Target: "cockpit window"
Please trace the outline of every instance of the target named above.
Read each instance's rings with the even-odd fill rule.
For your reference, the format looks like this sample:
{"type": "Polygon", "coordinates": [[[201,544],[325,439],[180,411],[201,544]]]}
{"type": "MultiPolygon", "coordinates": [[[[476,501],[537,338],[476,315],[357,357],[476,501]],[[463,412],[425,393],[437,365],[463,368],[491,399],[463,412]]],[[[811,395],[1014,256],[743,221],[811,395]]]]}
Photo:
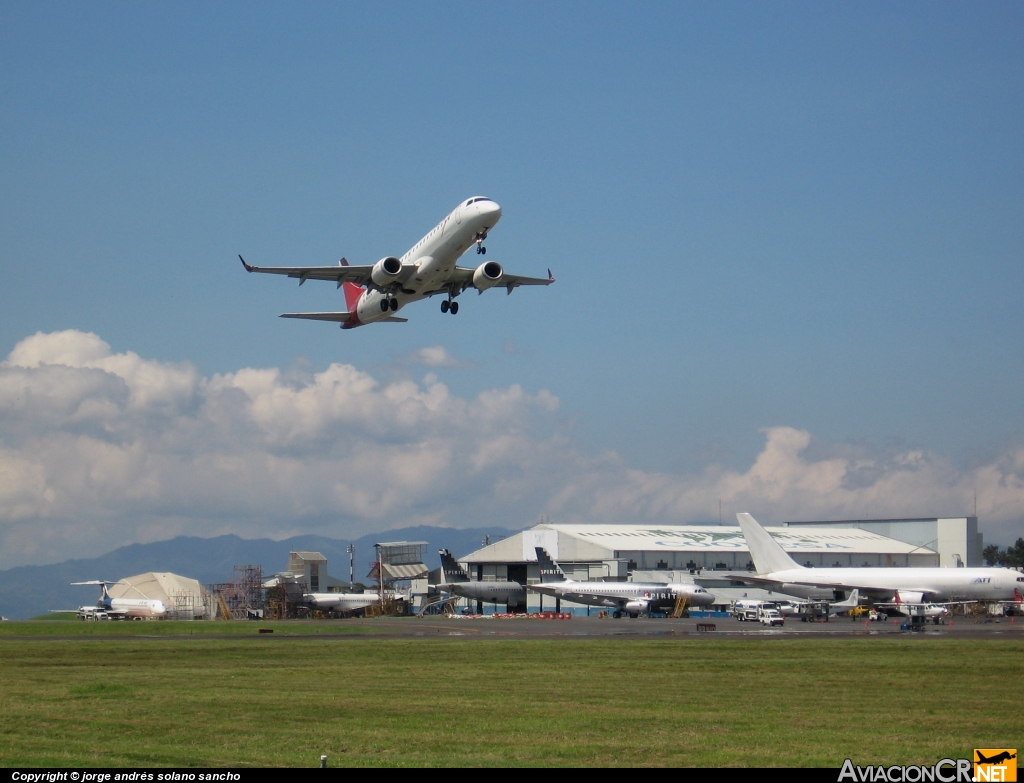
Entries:
{"type": "Polygon", "coordinates": [[[488,197],[476,197],[469,200],[466,204],[467,206],[477,202],[487,201],[491,201],[488,197]]]}

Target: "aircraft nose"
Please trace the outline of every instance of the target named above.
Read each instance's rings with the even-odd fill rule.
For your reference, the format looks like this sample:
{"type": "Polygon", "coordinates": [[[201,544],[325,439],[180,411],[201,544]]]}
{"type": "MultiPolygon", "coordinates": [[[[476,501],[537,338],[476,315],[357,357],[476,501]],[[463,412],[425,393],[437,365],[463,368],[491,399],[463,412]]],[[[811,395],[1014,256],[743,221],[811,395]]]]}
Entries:
{"type": "Polygon", "coordinates": [[[500,207],[496,202],[490,201],[477,202],[478,211],[481,216],[490,219],[489,222],[493,221],[492,225],[501,217],[502,211],[500,207]]]}

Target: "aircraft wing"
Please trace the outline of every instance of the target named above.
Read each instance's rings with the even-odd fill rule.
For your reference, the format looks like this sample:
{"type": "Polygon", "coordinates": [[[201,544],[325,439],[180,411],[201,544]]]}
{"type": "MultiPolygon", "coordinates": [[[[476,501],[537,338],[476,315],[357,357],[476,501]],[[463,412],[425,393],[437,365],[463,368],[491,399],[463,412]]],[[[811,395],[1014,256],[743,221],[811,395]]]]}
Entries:
{"type": "MultiPolygon", "coordinates": [[[[506,288],[508,295],[517,287],[524,285],[549,285],[556,281],[548,268],[548,278],[536,278],[510,274],[503,271],[501,277],[489,287],[506,288]]],[[[452,279],[462,284],[463,289],[472,286],[473,275],[477,269],[471,268],[456,267],[453,272],[452,279]]]]}
{"type": "MultiPolygon", "coordinates": [[[[894,593],[894,589],[881,588],[876,585],[857,584],[845,581],[841,584],[819,582],[808,579],[804,580],[788,580],[784,583],[776,579],[771,579],[761,576],[731,574],[730,579],[764,588],[777,590],[781,592],[784,584],[790,584],[802,587],[814,587],[829,590],[839,589],[846,590],[856,589],[863,595],[870,597],[882,597],[887,598],[894,593]]],[[[807,569],[809,573],[814,569],[807,569]]],[[[933,592],[929,590],[924,592],[928,593],[933,592]]],[[[849,569],[853,572],[857,569],[849,569]]]]}
{"type": "Polygon", "coordinates": [[[624,605],[628,599],[599,594],[595,594],[583,592],[564,593],[560,598],[567,601],[575,603],[581,603],[593,605],[600,605],[612,607],[619,607],[624,605]]]}
{"type": "MultiPolygon", "coordinates": [[[[344,323],[351,317],[352,313],[348,312],[308,312],[306,313],[285,313],[278,316],[283,318],[302,319],[344,323]]],[[[389,322],[406,323],[408,319],[395,316],[391,316],[386,318],[381,319],[381,322],[389,322]]]]}
{"type": "MultiPolygon", "coordinates": [[[[308,279],[334,281],[339,289],[343,283],[348,282],[373,289],[379,288],[371,280],[372,265],[351,266],[343,259],[344,263],[334,266],[278,267],[260,267],[248,264],[241,255],[238,255],[246,271],[262,273],[282,275],[299,280],[301,286],[308,279]]],[[[417,268],[413,265],[406,264],[394,282],[402,283],[412,275],[417,268]]]]}

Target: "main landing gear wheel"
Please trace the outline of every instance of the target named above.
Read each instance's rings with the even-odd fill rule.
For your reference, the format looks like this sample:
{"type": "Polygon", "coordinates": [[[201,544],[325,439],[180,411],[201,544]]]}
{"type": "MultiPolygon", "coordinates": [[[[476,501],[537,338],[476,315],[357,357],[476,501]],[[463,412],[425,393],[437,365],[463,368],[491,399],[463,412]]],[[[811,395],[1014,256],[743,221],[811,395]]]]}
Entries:
{"type": "Polygon", "coordinates": [[[393,312],[398,310],[398,304],[397,299],[393,298],[390,301],[390,308],[393,312]]]}
{"type": "Polygon", "coordinates": [[[441,309],[442,313],[447,313],[452,303],[447,300],[443,300],[441,303],[441,309]]]}
{"type": "Polygon", "coordinates": [[[456,300],[450,303],[450,311],[453,315],[458,313],[459,308],[459,304],[456,300]]]}
{"type": "Polygon", "coordinates": [[[380,308],[382,312],[387,312],[390,306],[389,301],[391,300],[386,299],[382,299],[380,303],[380,308]]]}

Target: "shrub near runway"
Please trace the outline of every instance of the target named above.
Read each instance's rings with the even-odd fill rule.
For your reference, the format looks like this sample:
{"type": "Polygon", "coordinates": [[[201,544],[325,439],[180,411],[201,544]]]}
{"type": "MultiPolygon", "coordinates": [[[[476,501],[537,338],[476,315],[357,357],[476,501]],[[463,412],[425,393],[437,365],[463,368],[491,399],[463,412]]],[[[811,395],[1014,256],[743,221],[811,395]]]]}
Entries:
{"type": "Polygon", "coordinates": [[[220,640],[199,639],[2,641],[0,764],[44,766],[98,765],[315,766],[322,752],[336,765],[840,765],[847,756],[859,763],[934,763],[937,759],[968,754],[973,747],[1002,747],[1024,734],[1019,701],[1024,643],[1015,640],[833,639],[717,640],[472,640],[464,639],[220,640]]]}

